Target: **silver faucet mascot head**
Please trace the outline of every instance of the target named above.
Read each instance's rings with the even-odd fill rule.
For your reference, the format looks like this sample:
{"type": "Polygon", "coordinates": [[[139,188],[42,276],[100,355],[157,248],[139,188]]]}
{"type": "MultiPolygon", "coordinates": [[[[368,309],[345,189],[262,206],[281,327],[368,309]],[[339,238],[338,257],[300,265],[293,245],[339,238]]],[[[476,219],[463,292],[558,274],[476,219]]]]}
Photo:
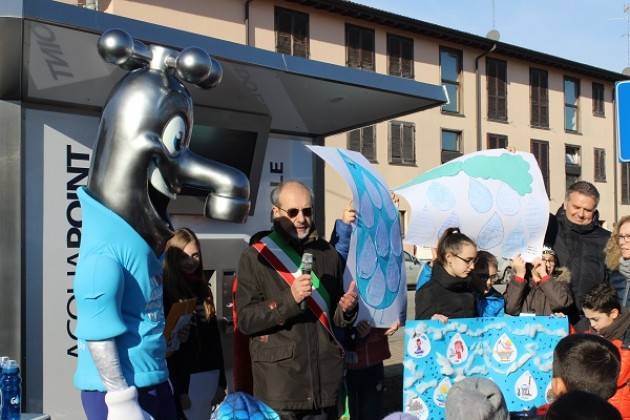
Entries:
{"type": "Polygon", "coordinates": [[[172,227],[166,211],[170,199],[174,199],[185,184],[209,192],[205,207],[205,216],[219,220],[243,222],[249,211],[249,183],[245,175],[236,169],[194,154],[188,149],[193,123],[193,105],[191,97],[182,80],[207,89],[221,82],[222,72],[220,65],[201,49],[193,47],[185,49],[180,52],[158,46],[146,46],[122,30],[112,29],[103,33],[98,42],[99,53],[107,61],[130,71],[114,88],[104,108],[98,132],[98,138],[90,170],[88,189],[93,197],[123,218],[144,238],[157,254],[161,253],[167,240],[172,236],[172,227]]]}

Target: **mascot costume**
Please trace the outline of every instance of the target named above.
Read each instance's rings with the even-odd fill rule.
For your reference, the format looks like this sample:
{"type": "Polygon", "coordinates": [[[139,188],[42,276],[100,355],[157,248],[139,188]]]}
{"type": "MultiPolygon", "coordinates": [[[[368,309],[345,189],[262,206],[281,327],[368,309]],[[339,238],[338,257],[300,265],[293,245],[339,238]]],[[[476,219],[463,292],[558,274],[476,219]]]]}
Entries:
{"type": "Polygon", "coordinates": [[[98,50],[104,60],[130,71],[113,89],[103,111],[91,164],[87,187],[79,190],[83,221],[80,255],[74,285],[78,314],[77,331],[79,355],[74,383],[81,392],[82,403],[88,419],[130,420],[147,419],[170,419],[175,417],[174,404],[169,385],[165,357],[164,320],[161,277],[162,270],[161,257],[166,242],[172,235],[172,227],[167,215],[167,204],[187,185],[209,192],[204,208],[206,216],[217,220],[243,222],[249,211],[249,183],[243,172],[196,155],[188,149],[193,123],[193,102],[182,80],[208,89],[220,83],[222,72],[219,64],[199,48],[188,48],[180,52],[158,46],[146,46],[123,31],[114,29],[103,33],[98,42],[98,50]]]}

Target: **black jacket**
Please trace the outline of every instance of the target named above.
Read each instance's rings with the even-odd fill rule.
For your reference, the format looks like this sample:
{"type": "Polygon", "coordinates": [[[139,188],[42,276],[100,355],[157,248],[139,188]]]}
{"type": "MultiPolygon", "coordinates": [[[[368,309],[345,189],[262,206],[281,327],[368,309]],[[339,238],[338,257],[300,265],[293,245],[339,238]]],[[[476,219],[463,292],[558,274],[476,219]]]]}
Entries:
{"type": "Polygon", "coordinates": [[[474,293],[471,288],[469,279],[465,279],[454,277],[448,274],[440,264],[436,263],[434,266],[431,278],[426,284],[416,291],[415,298],[415,320],[429,319],[435,314],[441,314],[450,318],[469,318],[476,317],[475,298],[474,293]]]}
{"type": "Polygon", "coordinates": [[[574,323],[581,310],[581,298],[595,286],[606,280],[605,247],[611,233],[599,225],[598,212],[594,214],[593,221],[588,225],[577,225],[572,223],[567,219],[564,208],[560,207],[555,216],[551,215],[545,238],[545,243],[550,245],[554,250],[558,258],[558,265],[569,269],[571,273],[571,288],[575,304],[573,310],[569,315],[574,323]]]}
{"type": "MultiPolygon", "coordinates": [[[[342,351],[327,331],[309,310],[303,312],[293,298],[289,286],[254,248],[250,247],[242,253],[238,269],[238,288],[236,294],[236,304],[239,330],[250,337],[249,345],[252,363],[252,371],[255,396],[277,410],[302,410],[336,406],[344,368],[342,351]]],[[[300,256],[305,250],[314,255],[313,271],[317,274],[330,296],[331,310],[335,312],[328,315],[335,326],[344,327],[352,323],[356,317],[356,311],[344,315],[338,304],[343,292],[343,264],[334,248],[314,234],[303,245],[292,240],[292,244],[300,256]]]]}
{"type": "MultiPolygon", "coordinates": [[[[189,390],[190,376],[195,373],[216,370],[220,370],[219,387],[226,388],[226,382],[220,333],[216,314],[208,319],[199,312],[194,312],[188,340],[180,345],[180,348],[167,358],[167,362],[169,370],[169,378],[173,386],[175,395],[187,394],[189,390]]],[[[177,297],[171,296],[165,290],[164,301],[165,315],[169,312],[172,305],[180,299],[188,299],[194,297],[194,295],[181,296],[177,297]]],[[[199,307],[203,301],[199,299],[199,307]]]]}

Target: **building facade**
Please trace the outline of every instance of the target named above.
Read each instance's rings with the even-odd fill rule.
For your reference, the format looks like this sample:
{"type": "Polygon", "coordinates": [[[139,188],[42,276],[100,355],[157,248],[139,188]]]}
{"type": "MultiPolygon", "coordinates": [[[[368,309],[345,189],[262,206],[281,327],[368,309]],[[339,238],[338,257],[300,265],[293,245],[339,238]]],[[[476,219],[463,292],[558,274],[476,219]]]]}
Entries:
{"type": "MultiPolygon", "coordinates": [[[[553,213],[562,205],[567,185],[579,179],[593,182],[601,192],[600,218],[609,230],[615,219],[630,212],[630,170],[627,164],[619,164],[617,158],[614,110],[614,83],[625,78],[620,74],[382,11],[342,0],[227,0],[166,2],[161,0],[107,0],[95,6],[106,12],[309,59],[443,85],[451,101],[446,105],[324,139],[325,145],[359,150],[374,164],[392,188],[448,160],[476,150],[508,147],[533,153],[539,162],[550,199],[550,208],[553,213]]],[[[330,228],[351,198],[349,189],[333,169],[325,168],[325,226],[330,228]]],[[[402,202],[401,213],[404,227],[409,220],[408,207],[402,202]]]]}

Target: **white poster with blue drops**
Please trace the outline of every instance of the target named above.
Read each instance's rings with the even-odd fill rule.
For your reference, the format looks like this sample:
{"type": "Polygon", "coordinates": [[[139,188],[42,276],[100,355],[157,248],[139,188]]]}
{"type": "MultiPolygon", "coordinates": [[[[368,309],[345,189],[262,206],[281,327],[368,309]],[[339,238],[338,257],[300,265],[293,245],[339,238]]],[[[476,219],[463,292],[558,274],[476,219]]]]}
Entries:
{"type": "Polygon", "coordinates": [[[347,288],[351,281],[355,279],[360,299],[358,320],[370,320],[374,326],[387,328],[397,321],[406,306],[406,275],[403,262],[402,241],[399,213],[391,198],[391,194],[385,182],[362,154],[344,149],[318,146],[306,146],[338,172],[350,187],[358,216],[352,233],[343,284],[347,288]]]}
{"type": "Polygon", "coordinates": [[[493,380],[503,392],[509,412],[522,411],[550,403],[553,351],[558,341],[569,333],[567,317],[536,317],[530,316],[514,317],[506,316],[493,318],[453,319],[444,324],[439,321],[406,321],[405,330],[403,367],[403,410],[416,416],[421,420],[445,418],[446,397],[452,384],[467,377],[483,377],[493,380]]]}
{"type": "Polygon", "coordinates": [[[476,242],[479,248],[490,252],[496,256],[508,258],[521,254],[525,260],[530,262],[541,255],[549,214],[549,201],[540,169],[534,156],[529,153],[508,151],[504,149],[494,149],[467,154],[428,171],[397,188],[395,192],[406,199],[411,207],[411,218],[405,240],[420,246],[435,247],[440,236],[448,227],[457,227],[476,242]]]}

